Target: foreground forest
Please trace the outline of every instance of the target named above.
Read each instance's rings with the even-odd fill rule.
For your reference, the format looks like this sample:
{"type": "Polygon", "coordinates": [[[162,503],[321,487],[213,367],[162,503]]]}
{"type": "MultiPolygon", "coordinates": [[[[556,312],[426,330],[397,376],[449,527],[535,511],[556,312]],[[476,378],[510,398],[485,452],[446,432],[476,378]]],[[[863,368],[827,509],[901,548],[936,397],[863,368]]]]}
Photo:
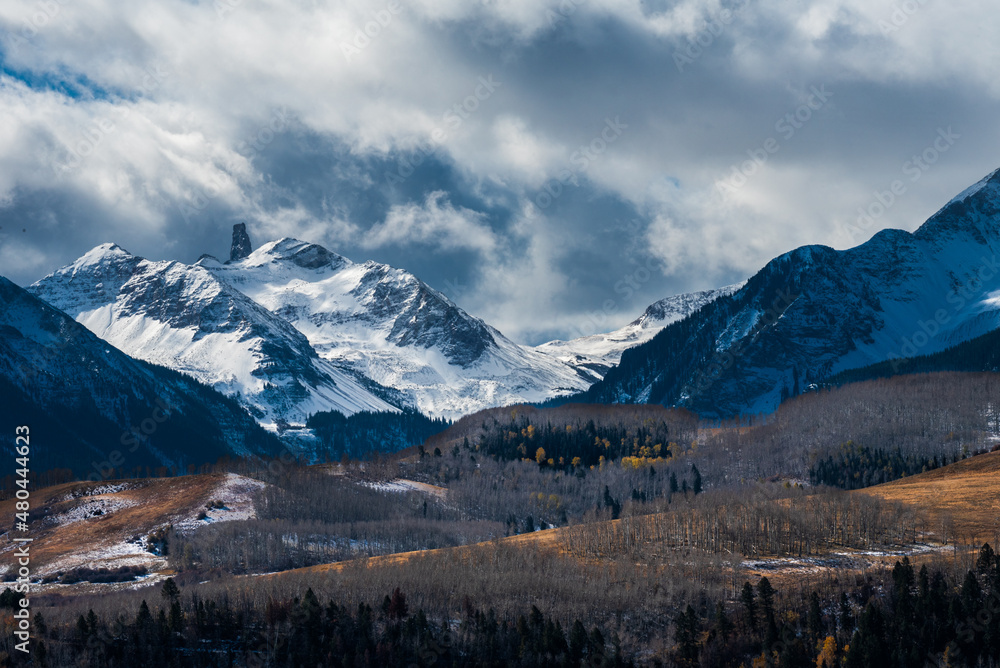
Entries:
{"type": "MultiPolygon", "coordinates": [[[[71,483],[33,492],[32,662],[49,666],[829,666],[1000,666],[1000,563],[993,549],[1000,537],[1000,453],[989,453],[998,437],[999,378],[991,374],[939,374],[876,380],[804,394],[765,419],[705,424],[689,413],[650,406],[511,407],[478,413],[394,456],[312,465],[292,459],[221,461],[207,473],[174,478],[71,483]]],[[[16,662],[10,615],[5,615],[4,666],[16,662]]],[[[0,606],[16,607],[18,597],[10,588],[0,594],[0,606]]],[[[0,502],[0,512],[14,513],[15,498],[0,502]]]]}
{"type": "Polygon", "coordinates": [[[36,665],[121,666],[488,666],[615,667],[633,666],[646,655],[652,665],[759,666],[993,666],[1000,653],[1000,560],[987,543],[963,577],[924,565],[917,570],[907,556],[888,569],[841,586],[776,588],[767,576],[744,583],[734,601],[697,596],[680,605],[646,644],[670,648],[653,656],[625,648],[618,631],[596,625],[589,629],[578,617],[564,627],[559,611],[546,614],[535,605],[517,615],[498,614],[488,602],[467,597],[452,618],[437,623],[421,608],[414,609],[403,590],[395,588],[376,605],[321,600],[310,586],[303,595],[286,598],[269,596],[263,606],[245,596],[212,598],[186,595],[172,577],[165,581],[151,605],[144,597],[133,614],[81,613],[72,624],[64,612],[52,615],[57,624],[36,612],[36,665]]]}

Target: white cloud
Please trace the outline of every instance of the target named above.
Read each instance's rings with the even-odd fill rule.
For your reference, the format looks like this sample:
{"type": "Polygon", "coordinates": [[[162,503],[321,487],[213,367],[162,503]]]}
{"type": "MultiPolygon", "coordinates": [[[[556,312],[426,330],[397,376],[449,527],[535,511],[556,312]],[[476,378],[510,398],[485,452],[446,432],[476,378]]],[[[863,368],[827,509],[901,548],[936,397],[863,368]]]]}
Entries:
{"type": "MultiPolygon", "coordinates": [[[[219,15],[218,3],[93,0],[45,3],[11,0],[0,5],[0,47],[7,74],[0,79],[0,216],[26,193],[57,191],[94,207],[91,243],[128,237],[161,249],[179,220],[247,217],[264,236],[291,236],[373,251],[411,244],[447,252],[464,251],[483,260],[475,291],[462,302],[512,332],[529,332],[543,321],[566,328],[602,296],[576,293],[585,271],[606,271],[612,285],[625,248],[642,247],[668,263],[662,292],[709,287],[752,272],[773,256],[805,242],[845,246],[844,223],[899,171],[899,166],[942,125],[954,124],[966,138],[878,224],[914,228],[946,199],[997,166],[995,121],[1000,99],[1000,17],[988,2],[900,3],[889,0],[752,0],[714,33],[708,26],[736,3],[707,0],[648,2],[640,0],[415,0],[411,2],[241,2],[219,15]],[[362,160],[432,144],[459,179],[387,204],[388,211],[351,218],[338,190],[322,193],[322,206],[308,201],[293,179],[279,187],[263,165],[276,115],[306,141],[340,142],[362,160]],[[608,250],[607,267],[580,268],[561,261],[595,229],[624,224],[579,208],[557,213],[568,198],[533,219],[521,205],[562,169],[572,168],[572,152],[594,139],[605,118],[620,116],[630,129],[577,176],[592,194],[616,197],[644,215],[649,229],[608,250]],[[775,131],[773,121],[802,102],[800,92],[824,83],[837,92],[832,106],[789,141],[737,194],[721,202],[715,182],[775,131]],[[445,187],[479,189],[492,207],[513,207],[513,220],[452,203],[464,201],[445,187]],[[503,83],[454,124],[447,117],[491,75],[503,83]],[[696,61],[678,73],[672,57],[676,49],[700,38],[703,43],[696,61]],[[263,148],[248,146],[247,137],[262,139],[263,148]]],[[[56,261],[51,241],[18,240],[18,253],[41,266],[56,261]]],[[[2,271],[27,277],[32,269],[12,260],[2,271]]],[[[11,238],[0,240],[0,257],[14,258],[11,238]]],[[[49,230],[63,223],[38,214],[49,230]]],[[[383,174],[369,174],[375,192],[383,174]]],[[[281,148],[305,154],[311,146],[281,148]]]]}
{"type": "Polygon", "coordinates": [[[476,251],[488,257],[497,249],[497,238],[484,219],[483,214],[460,207],[456,208],[446,200],[446,192],[436,191],[427,195],[422,205],[410,204],[393,207],[384,221],[372,227],[361,239],[361,246],[368,248],[378,248],[383,246],[420,244],[443,250],[467,249],[476,251]]]}

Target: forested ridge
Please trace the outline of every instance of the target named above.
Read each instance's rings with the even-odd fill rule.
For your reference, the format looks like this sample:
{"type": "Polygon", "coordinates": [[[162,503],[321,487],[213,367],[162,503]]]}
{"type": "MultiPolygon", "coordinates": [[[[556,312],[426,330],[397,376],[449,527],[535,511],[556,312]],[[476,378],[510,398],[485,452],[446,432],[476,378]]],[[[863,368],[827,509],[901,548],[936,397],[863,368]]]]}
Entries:
{"type": "MultiPolygon", "coordinates": [[[[163,561],[165,567],[73,567],[40,560],[32,599],[34,664],[98,666],[646,666],[998,666],[998,567],[987,517],[978,529],[930,516],[924,508],[855,489],[932,471],[935,485],[946,479],[952,466],[988,482],[995,455],[985,455],[1000,434],[1000,384],[992,373],[915,375],[810,391],[787,402],[774,415],[707,422],[689,412],[656,406],[517,406],[485,411],[446,425],[405,413],[389,424],[377,416],[314,415],[313,426],[327,438],[354,432],[359,443],[380,433],[406,439],[434,429],[421,445],[392,455],[342,456],[339,462],[313,465],[298,458],[219,460],[208,480],[241,480],[248,494],[243,514],[227,516],[226,501],[208,496],[196,518],[167,518],[146,534],[128,539],[163,561]]],[[[73,503],[115,493],[80,482],[70,493],[54,493],[52,517],[67,517],[73,503]]],[[[13,665],[9,634],[0,644],[0,665],[13,665]]],[[[139,500],[150,480],[120,486],[139,500]]],[[[106,516],[86,516],[78,522],[114,521],[113,505],[106,516]]],[[[16,606],[16,594],[0,594],[0,606],[16,606]]]]}
{"type": "MultiPolygon", "coordinates": [[[[638,664],[658,666],[760,666],[874,668],[929,665],[1000,666],[1000,561],[990,545],[984,543],[968,571],[917,567],[905,556],[890,568],[850,582],[815,589],[775,586],[767,576],[745,582],[730,600],[701,596],[675,604],[659,626],[662,637],[646,639],[665,649],[654,654],[625,647],[617,632],[532,605],[517,614],[499,613],[485,601],[469,599],[446,620],[435,619],[410,603],[405,592],[396,586],[379,601],[353,604],[320,599],[311,587],[290,598],[269,595],[264,606],[253,606],[240,597],[207,598],[184,592],[172,578],[165,581],[154,599],[149,588],[134,610],[96,613],[93,609],[74,615],[62,604],[48,614],[34,613],[33,665],[126,668],[134,666],[319,666],[344,667],[427,666],[624,667],[638,664]]],[[[0,598],[0,606],[14,606],[9,589],[0,598]]],[[[6,636],[0,643],[9,653],[12,641],[6,636]]]]}

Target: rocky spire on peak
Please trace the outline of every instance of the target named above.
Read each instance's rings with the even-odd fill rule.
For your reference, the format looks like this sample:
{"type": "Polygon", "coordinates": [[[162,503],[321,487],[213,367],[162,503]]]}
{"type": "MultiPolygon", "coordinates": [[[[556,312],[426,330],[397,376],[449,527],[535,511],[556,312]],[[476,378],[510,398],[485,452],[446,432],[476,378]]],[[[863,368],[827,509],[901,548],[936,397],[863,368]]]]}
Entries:
{"type": "Polygon", "coordinates": [[[230,262],[234,262],[240,260],[249,256],[252,250],[251,241],[247,232],[245,223],[240,223],[233,226],[233,237],[230,258],[230,262]]]}

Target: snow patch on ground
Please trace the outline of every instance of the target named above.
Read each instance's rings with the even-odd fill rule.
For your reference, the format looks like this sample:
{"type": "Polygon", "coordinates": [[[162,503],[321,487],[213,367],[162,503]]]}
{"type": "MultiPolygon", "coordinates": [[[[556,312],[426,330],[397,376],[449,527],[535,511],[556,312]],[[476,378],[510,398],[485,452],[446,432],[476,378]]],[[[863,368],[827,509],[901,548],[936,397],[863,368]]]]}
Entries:
{"type": "Polygon", "coordinates": [[[199,520],[194,517],[184,518],[174,524],[176,530],[182,533],[191,532],[208,523],[251,519],[257,517],[253,501],[254,495],[266,486],[264,482],[233,473],[228,473],[222,483],[211,493],[209,501],[220,501],[224,508],[205,508],[206,518],[199,520]]]}
{"type": "Polygon", "coordinates": [[[167,561],[163,557],[149,553],[145,548],[142,540],[133,541],[129,540],[112,543],[82,552],[68,555],[44,565],[32,574],[36,576],[43,576],[55,573],[67,572],[81,567],[94,568],[108,568],[112,569],[127,566],[144,566],[151,571],[167,568],[167,561]]]}
{"type": "Polygon", "coordinates": [[[754,571],[773,572],[814,572],[819,572],[825,569],[854,569],[870,567],[881,559],[900,559],[905,556],[949,550],[952,546],[924,543],[918,543],[895,549],[852,550],[835,551],[821,556],[809,557],[785,557],[746,559],[742,561],[743,568],[754,571]]]}
{"type": "Polygon", "coordinates": [[[381,491],[398,493],[419,492],[436,496],[439,498],[445,498],[447,490],[443,488],[438,487],[428,484],[406,479],[395,479],[391,481],[382,483],[362,483],[366,486],[381,491]]]}
{"type": "Polygon", "coordinates": [[[114,496],[101,495],[92,497],[64,513],[49,516],[44,519],[45,523],[63,526],[91,518],[108,515],[120,510],[136,506],[138,502],[131,499],[114,496]]]}
{"type": "Polygon", "coordinates": [[[110,494],[114,494],[134,488],[132,484],[126,483],[117,483],[113,484],[105,484],[91,487],[79,488],[72,491],[65,496],[62,500],[67,501],[83,497],[92,496],[98,496],[110,494]]]}

